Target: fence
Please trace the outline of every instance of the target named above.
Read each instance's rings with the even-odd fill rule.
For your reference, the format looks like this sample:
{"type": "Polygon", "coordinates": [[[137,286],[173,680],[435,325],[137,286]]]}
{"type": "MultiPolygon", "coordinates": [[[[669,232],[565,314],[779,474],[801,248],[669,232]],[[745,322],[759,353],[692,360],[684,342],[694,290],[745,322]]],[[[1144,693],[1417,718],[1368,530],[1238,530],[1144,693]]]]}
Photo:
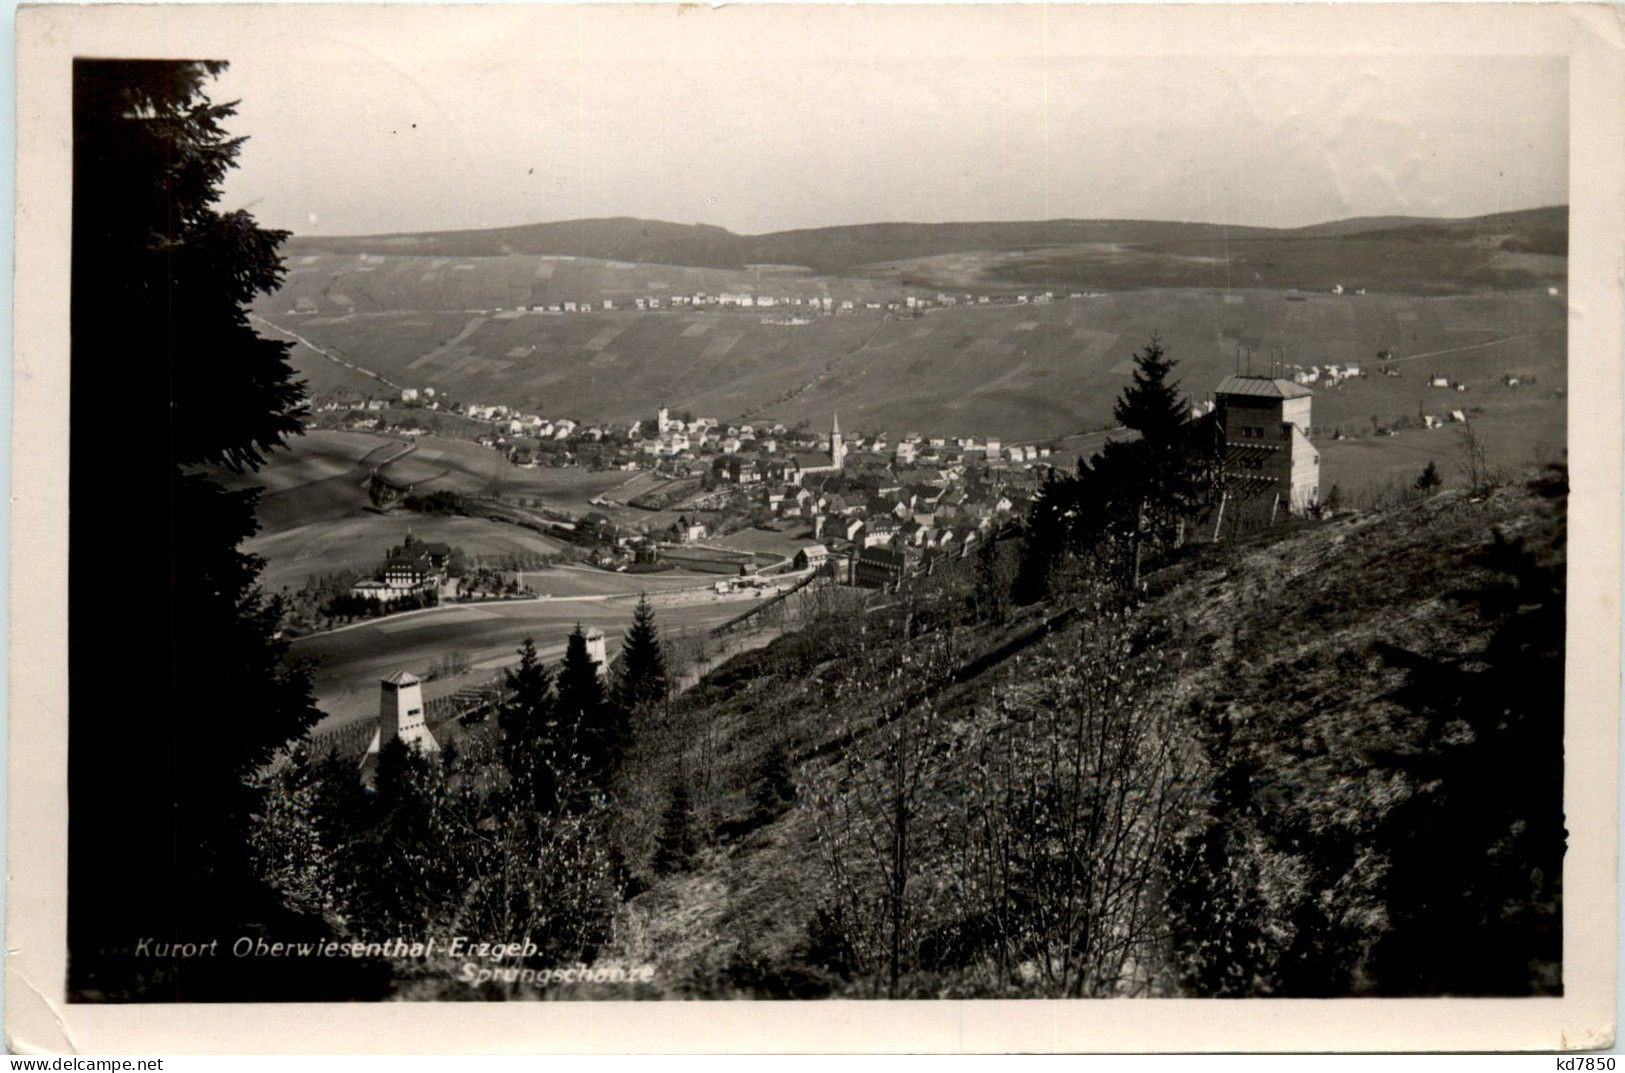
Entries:
{"type": "MultiPolygon", "coordinates": [[[[451,724],[453,720],[474,721],[474,717],[493,713],[509,695],[503,677],[498,677],[486,683],[464,687],[451,694],[430,699],[425,704],[425,721],[431,732],[451,724]]],[[[336,751],[340,758],[360,762],[378,725],[375,719],[364,719],[308,736],[305,743],[312,756],[323,757],[336,751]]]]}

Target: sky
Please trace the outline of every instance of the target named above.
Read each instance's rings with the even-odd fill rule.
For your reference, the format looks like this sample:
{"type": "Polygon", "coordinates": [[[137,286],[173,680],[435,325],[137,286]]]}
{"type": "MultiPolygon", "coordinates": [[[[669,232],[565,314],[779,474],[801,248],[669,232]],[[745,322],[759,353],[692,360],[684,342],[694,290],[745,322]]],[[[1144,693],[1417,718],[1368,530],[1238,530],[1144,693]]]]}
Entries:
{"type": "Polygon", "coordinates": [[[1562,57],[1305,53],[1256,42],[1250,54],[1175,40],[1125,49],[1076,12],[1039,7],[928,9],[859,7],[803,9],[673,8],[420,9],[405,17],[325,26],[287,17],[234,54],[211,96],[242,101],[230,130],[248,137],[222,206],[250,208],[263,224],[310,235],[491,227],[605,215],[718,225],[742,233],[867,222],[1132,218],[1291,226],[1364,215],[1467,216],[1568,201],[1567,67],[1562,57]]]}

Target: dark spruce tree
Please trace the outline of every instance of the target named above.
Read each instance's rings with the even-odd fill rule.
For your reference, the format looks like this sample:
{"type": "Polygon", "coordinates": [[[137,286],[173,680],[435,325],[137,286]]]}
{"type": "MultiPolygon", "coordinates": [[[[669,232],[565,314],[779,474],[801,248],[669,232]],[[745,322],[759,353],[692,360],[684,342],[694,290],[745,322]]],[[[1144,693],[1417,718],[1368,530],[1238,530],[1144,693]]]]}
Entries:
{"type": "Polygon", "coordinates": [[[661,704],[667,697],[669,686],[663,649],[654,619],[654,609],[644,594],[636,606],[632,625],[626,632],[619,659],[616,686],[616,700],[623,713],[628,714],[661,704]]]}
{"type": "MultiPolygon", "coordinates": [[[[1074,478],[1059,478],[1053,468],[1045,472],[1042,484],[1030,503],[1023,530],[1021,554],[1013,584],[1013,596],[1020,603],[1027,604],[1049,596],[1056,565],[1070,546],[1073,515],[1070,511],[1074,490],[1074,478]]],[[[987,539],[990,544],[993,538],[990,533],[987,539]]]]}
{"type": "Polygon", "coordinates": [[[685,870],[690,866],[697,847],[693,833],[693,810],[686,782],[680,775],[673,783],[656,837],[652,867],[657,874],[666,875],[685,870]]]}
{"type": "Polygon", "coordinates": [[[558,777],[562,766],[574,750],[573,737],[561,723],[553,694],[553,674],[541,661],[531,638],[526,638],[519,650],[520,661],[517,667],[505,673],[505,684],[511,695],[497,713],[504,761],[510,773],[515,791],[525,805],[536,811],[550,812],[557,808],[558,777]]]}
{"type": "Polygon", "coordinates": [[[782,735],[774,738],[761,757],[752,789],[753,819],[758,825],[771,822],[784,812],[796,799],[796,789],[788,745],[782,735]]]}
{"type": "Polygon", "coordinates": [[[1095,461],[1094,470],[1110,484],[1117,528],[1129,535],[1136,581],[1141,548],[1148,543],[1163,548],[1175,542],[1186,518],[1201,503],[1201,468],[1193,440],[1189,403],[1172,377],[1177,362],[1166,354],[1155,334],[1135,356],[1131,383],[1124,388],[1114,407],[1114,415],[1124,427],[1139,434],[1138,440],[1109,445],[1095,461]]]}
{"type": "Polygon", "coordinates": [[[1195,434],[1198,426],[1190,420],[1190,406],[1171,377],[1176,366],[1155,336],[1134,357],[1134,376],[1115,403],[1114,415],[1137,439],[1110,442],[1087,462],[1080,458],[1076,473],[1062,478],[1051,471],[1029,509],[1013,590],[1017,602],[1027,603],[1051,596],[1057,590],[1057,570],[1071,557],[1084,550],[1094,555],[1099,569],[1125,587],[1136,585],[1144,553],[1176,545],[1187,518],[1201,509],[1212,488],[1216,459],[1211,445],[1195,434]]]}
{"type": "Polygon", "coordinates": [[[204,86],[226,65],[213,62],[75,60],[73,90],[69,638],[69,992],[85,999],[164,1001],[275,997],[314,998],[346,986],[343,973],[317,974],[225,958],[178,962],[136,956],[136,941],[267,934],[286,940],[315,925],[290,919],[250,868],[245,826],[257,806],[256,776],[283,745],[317,720],[308,674],[290,667],[278,634],[282,608],[256,587],[262,562],[238,548],[257,528],[253,487],[228,489],[220,478],[255,469],[300,426],[304,395],[281,343],[259,337],[248,322],[248,303],[281,284],[280,232],[261,228],[245,211],[219,211],[220,186],[243,144],[224,129],[235,107],[210,101],[204,86]],[[120,563],[118,599],[108,599],[108,568],[120,563]],[[111,459],[107,430],[127,429],[111,459]]]}
{"type": "Polygon", "coordinates": [[[1157,336],[1153,335],[1145,347],[1134,355],[1132,379],[1114,405],[1114,417],[1124,427],[1139,433],[1141,441],[1158,452],[1171,453],[1184,449],[1189,423],[1189,402],[1179,393],[1177,381],[1171,380],[1177,362],[1166,354],[1157,336]]]}
{"type": "Polygon", "coordinates": [[[623,745],[618,714],[607,700],[598,664],[590,657],[584,632],[579,623],[567,639],[565,652],[557,677],[558,717],[567,734],[571,734],[579,760],[581,773],[589,787],[606,792],[619,768],[623,745]]]}

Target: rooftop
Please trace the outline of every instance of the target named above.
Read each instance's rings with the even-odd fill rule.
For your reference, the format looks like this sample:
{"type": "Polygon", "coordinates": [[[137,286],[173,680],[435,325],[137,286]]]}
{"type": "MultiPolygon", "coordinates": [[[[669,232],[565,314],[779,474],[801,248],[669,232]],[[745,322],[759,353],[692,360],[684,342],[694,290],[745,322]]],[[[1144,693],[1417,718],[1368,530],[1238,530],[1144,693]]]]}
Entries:
{"type": "Polygon", "coordinates": [[[1306,387],[1283,379],[1262,377],[1230,375],[1224,378],[1216,389],[1215,395],[1234,395],[1258,397],[1288,399],[1310,396],[1312,392],[1306,387]]]}

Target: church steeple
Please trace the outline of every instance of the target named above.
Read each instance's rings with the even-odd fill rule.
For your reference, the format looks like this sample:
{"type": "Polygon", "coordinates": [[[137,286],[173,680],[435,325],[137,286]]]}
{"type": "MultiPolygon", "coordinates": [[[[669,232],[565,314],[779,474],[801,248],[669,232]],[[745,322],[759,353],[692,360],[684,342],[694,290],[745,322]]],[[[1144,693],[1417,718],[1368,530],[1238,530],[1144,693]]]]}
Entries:
{"type": "Polygon", "coordinates": [[[832,464],[837,469],[844,467],[844,458],[846,452],[839,425],[838,414],[833,414],[830,442],[830,451],[832,464]]]}

